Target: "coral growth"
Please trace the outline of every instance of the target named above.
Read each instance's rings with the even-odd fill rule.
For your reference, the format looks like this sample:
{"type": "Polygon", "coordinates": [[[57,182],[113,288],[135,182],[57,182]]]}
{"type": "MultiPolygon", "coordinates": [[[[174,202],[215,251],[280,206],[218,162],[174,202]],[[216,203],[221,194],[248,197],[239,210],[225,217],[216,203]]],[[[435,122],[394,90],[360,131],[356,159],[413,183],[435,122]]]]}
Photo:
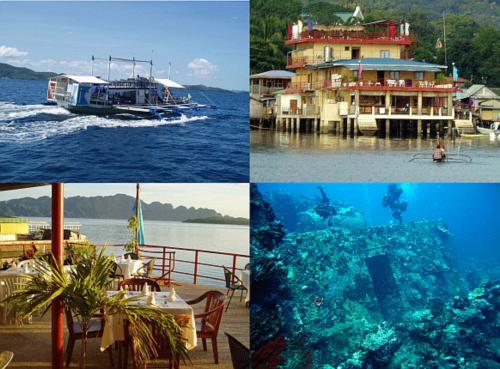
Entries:
{"type": "MultiPolygon", "coordinates": [[[[286,347],[280,346],[282,363],[276,367],[287,369],[443,369],[460,368],[465,369],[500,368],[500,282],[489,282],[467,292],[453,261],[450,245],[453,236],[444,222],[425,220],[372,227],[367,227],[362,214],[344,204],[330,202],[337,212],[326,220],[315,212],[317,201],[301,198],[295,207],[294,232],[287,231],[275,217],[270,204],[264,201],[256,186],[252,186],[252,225],[251,238],[253,267],[251,338],[253,352],[270,344],[279,336],[285,337],[286,347]],[[396,303],[400,307],[391,314],[386,314],[396,303]],[[384,273],[383,279],[373,273],[384,273]]],[[[399,203],[399,190],[389,190],[395,204],[399,203]]],[[[293,198],[284,195],[289,203],[293,203],[293,198]]]]}

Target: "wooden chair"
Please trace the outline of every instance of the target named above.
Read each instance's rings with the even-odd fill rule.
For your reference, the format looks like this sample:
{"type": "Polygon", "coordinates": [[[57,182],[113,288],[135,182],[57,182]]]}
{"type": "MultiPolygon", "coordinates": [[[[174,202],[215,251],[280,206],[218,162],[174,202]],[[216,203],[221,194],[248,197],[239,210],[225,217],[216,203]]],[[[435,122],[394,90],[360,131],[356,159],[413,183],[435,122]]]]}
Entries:
{"type": "Polygon", "coordinates": [[[211,339],[215,363],[218,364],[218,356],[217,337],[224,309],[225,298],[224,294],[218,291],[208,291],[199,297],[189,301],[187,301],[187,304],[192,305],[199,303],[206,300],[204,312],[194,315],[196,322],[197,337],[202,339],[203,346],[203,350],[207,351],[206,339],[211,339]]]}
{"type": "MultiPolygon", "coordinates": [[[[71,360],[74,347],[76,340],[82,340],[84,337],[82,329],[79,323],[74,321],[73,316],[71,310],[67,307],[65,307],[65,313],[67,326],[69,334],[68,342],[66,350],[66,366],[69,367],[71,360]]],[[[104,330],[104,318],[96,318],[91,320],[88,331],[88,338],[101,338],[103,334],[104,330]]],[[[112,348],[111,347],[107,349],[109,356],[110,360],[110,364],[113,368],[114,365],[113,360],[112,348]]],[[[83,344],[81,347],[82,351],[84,349],[83,344]]]]}
{"type": "Polygon", "coordinates": [[[250,350],[239,341],[231,335],[225,331],[225,335],[227,336],[230,350],[233,367],[233,369],[250,369],[250,350]]]}
{"type": "Polygon", "coordinates": [[[4,369],[8,367],[14,356],[14,353],[9,351],[5,351],[0,353],[0,369],[4,369]]]}
{"type": "MultiPolygon", "coordinates": [[[[172,358],[169,353],[170,349],[169,344],[165,337],[154,323],[155,322],[145,322],[151,330],[151,333],[157,344],[155,348],[158,355],[150,358],[147,362],[141,365],[137,360],[137,356],[135,350],[128,327],[129,327],[128,322],[125,322],[125,339],[124,364],[123,368],[127,368],[128,364],[129,349],[132,354],[133,369],[142,369],[151,368],[151,365],[159,364],[159,361],[168,362],[168,369],[179,369],[180,361],[180,357],[172,358]]],[[[167,368],[164,362],[160,367],[163,368],[167,368]]]]}
{"type": "Polygon", "coordinates": [[[228,309],[235,292],[237,291],[241,291],[240,299],[240,303],[242,300],[244,291],[247,291],[247,288],[243,286],[240,279],[235,275],[227,268],[223,265],[224,272],[227,291],[226,295],[228,295],[231,290],[231,295],[227,305],[226,308],[226,312],[228,309]],[[237,282],[233,282],[234,279],[237,282]]]}
{"type": "Polygon", "coordinates": [[[143,291],[145,285],[149,285],[151,287],[151,291],[158,292],[162,291],[161,290],[159,284],[154,280],[147,278],[132,278],[121,281],[118,285],[118,289],[127,289],[130,291],[143,291]]]}

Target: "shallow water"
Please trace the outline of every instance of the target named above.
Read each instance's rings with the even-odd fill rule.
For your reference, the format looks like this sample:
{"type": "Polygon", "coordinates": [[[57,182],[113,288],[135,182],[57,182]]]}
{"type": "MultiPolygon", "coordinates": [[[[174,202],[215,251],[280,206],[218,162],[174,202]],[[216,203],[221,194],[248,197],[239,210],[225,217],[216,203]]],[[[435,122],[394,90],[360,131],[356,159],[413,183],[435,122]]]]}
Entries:
{"type": "Polygon", "coordinates": [[[407,182],[498,182],[500,178],[500,140],[490,141],[489,137],[463,138],[446,142],[448,152],[454,154],[460,153],[472,157],[472,163],[451,162],[436,164],[430,160],[418,160],[410,162],[413,154],[422,153],[431,155],[435,140],[399,139],[384,139],[373,137],[344,138],[332,135],[296,134],[266,131],[251,131],[251,152],[250,169],[252,181],[259,182],[312,182],[317,181],[340,182],[382,182],[386,181],[407,182]]]}
{"type": "Polygon", "coordinates": [[[129,115],[107,117],[87,115],[76,115],[56,106],[44,106],[47,85],[45,81],[0,80],[0,180],[6,182],[35,181],[98,182],[106,181],[113,182],[137,181],[152,182],[244,182],[248,180],[248,94],[214,91],[183,91],[183,95],[190,92],[195,101],[202,103],[210,101],[217,105],[217,109],[196,112],[168,122],[149,119],[137,119],[129,115]]]}

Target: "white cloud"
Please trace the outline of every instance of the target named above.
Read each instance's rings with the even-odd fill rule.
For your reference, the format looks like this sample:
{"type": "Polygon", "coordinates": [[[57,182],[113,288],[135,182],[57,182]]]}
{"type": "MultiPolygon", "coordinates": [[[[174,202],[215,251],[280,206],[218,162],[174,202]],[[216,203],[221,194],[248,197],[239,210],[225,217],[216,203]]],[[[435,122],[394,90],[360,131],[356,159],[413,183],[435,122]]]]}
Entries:
{"type": "Polygon", "coordinates": [[[218,71],[218,69],[217,65],[210,63],[207,59],[201,58],[196,58],[194,59],[188,63],[187,67],[196,75],[206,77],[210,76],[214,74],[218,71]]]}
{"type": "Polygon", "coordinates": [[[0,57],[11,58],[23,57],[28,55],[28,52],[24,51],[18,49],[13,47],[9,47],[4,45],[0,45],[0,57]]]}

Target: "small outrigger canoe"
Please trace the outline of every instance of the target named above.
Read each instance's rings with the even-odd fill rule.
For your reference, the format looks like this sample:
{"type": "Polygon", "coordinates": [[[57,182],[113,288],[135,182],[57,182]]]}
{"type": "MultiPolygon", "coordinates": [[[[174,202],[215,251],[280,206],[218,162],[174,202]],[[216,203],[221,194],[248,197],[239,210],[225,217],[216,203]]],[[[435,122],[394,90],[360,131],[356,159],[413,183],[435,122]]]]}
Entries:
{"type": "Polygon", "coordinates": [[[469,156],[464,154],[447,154],[445,159],[444,159],[440,161],[434,161],[432,155],[432,153],[415,153],[417,154],[413,154],[409,161],[411,162],[421,160],[427,160],[436,163],[458,162],[461,163],[471,163],[473,158],[469,156]]]}
{"type": "Polygon", "coordinates": [[[484,135],[489,135],[493,134],[497,135],[500,134],[500,122],[495,122],[491,124],[489,128],[483,127],[478,126],[476,127],[479,132],[480,133],[484,135]]]}

